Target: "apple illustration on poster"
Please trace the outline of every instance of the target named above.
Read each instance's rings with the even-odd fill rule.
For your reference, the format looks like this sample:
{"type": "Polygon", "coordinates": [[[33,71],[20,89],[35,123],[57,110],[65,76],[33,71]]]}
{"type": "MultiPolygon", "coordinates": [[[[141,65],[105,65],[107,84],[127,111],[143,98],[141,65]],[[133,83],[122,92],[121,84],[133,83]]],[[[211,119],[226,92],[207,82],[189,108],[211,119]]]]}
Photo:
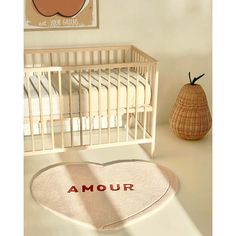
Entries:
{"type": "Polygon", "coordinates": [[[35,7],[40,14],[46,17],[50,17],[55,15],[58,14],[64,17],[72,17],[79,13],[83,7],[86,1],[87,0],[32,0],[35,7]]]}

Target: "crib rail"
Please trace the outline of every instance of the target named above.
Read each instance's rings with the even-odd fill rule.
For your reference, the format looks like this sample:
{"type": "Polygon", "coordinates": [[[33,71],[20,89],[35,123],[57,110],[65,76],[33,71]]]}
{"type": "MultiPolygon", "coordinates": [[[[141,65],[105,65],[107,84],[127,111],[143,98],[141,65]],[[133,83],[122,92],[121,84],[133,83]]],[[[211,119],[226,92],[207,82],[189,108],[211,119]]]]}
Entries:
{"type": "Polygon", "coordinates": [[[25,49],[25,67],[36,67],[49,66],[49,67],[53,66],[88,65],[95,65],[117,63],[122,63],[127,62],[131,60],[130,53],[131,47],[127,46],[114,46],[110,47],[95,47],[87,48],[89,47],[79,48],[60,48],[38,49],[25,49]]]}
{"type": "Polygon", "coordinates": [[[25,49],[24,57],[24,61],[25,67],[50,67],[54,66],[87,65],[92,65],[111,64],[116,63],[139,62],[156,62],[156,60],[151,57],[147,54],[135,47],[131,45],[126,46],[114,46],[94,47],[72,48],[59,48],[37,49],[25,49]]]}
{"type": "Polygon", "coordinates": [[[122,145],[151,143],[151,155],[153,154],[155,145],[155,136],[158,80],[156,60],[133,46],[113,46],[111,47],[100,47],[57,49],[25,49],[25,68],[24,72],[25,100],[24,134],[25,140],[25,155],[30,155],[65,151],[72,148],[95,148],[122,145]]]}

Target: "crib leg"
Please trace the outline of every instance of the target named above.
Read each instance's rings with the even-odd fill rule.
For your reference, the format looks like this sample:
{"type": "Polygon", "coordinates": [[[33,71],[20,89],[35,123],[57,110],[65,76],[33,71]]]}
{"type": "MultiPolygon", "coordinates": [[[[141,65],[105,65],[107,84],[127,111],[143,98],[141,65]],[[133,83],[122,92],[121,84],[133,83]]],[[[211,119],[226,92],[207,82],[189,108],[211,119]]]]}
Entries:
{"type": "Polygon", "coordinates": [[[152,105],[153,109],[152,116],[151,133],[152,138],[151,149],[151,156],[152,160],[154,158],[154,154],[156,142],[156,129],[157,111],[157,105],[158,89],[158,72],[156,72],[156,79],[154,81],[153,94],[154,100],[153,98],[152,105]]]}
{"type": "Polygon", "coordinates": [[[154,159],[155,145],[155,138],[154,140],[151,144],[151,148],[150,153],[151,158],[154,159]]]}

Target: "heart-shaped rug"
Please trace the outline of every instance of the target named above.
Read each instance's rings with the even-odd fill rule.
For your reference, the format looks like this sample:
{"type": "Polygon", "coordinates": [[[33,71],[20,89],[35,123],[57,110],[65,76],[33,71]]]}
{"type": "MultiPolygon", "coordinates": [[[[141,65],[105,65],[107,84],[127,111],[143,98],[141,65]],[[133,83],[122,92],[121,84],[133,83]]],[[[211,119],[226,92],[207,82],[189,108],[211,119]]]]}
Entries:
{"type": "Polygon", "coordinates": [[[144,215],[151,212],[160,206],[174,195],[177,189],[178,184],[178,180],[174,173],[168,169],[151,162],[139,160],[131,160],[127,161],[111,162],[104,164],[92,163],[88,162],[78,163],[66,163],[50,166],[38,172],[33,178],[31,184],[31,191],[34,199],[41,205],[52,212],[91,226],[99,230],[106,230],[117,229],[134,220],[139,218],[144,215]]]}

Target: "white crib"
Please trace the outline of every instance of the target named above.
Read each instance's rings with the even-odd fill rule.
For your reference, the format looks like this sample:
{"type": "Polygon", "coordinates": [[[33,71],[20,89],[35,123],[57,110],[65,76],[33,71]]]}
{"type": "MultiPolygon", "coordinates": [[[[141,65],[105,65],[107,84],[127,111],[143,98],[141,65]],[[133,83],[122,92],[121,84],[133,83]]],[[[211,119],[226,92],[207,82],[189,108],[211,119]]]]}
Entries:
{"type": "Polygon", "coordinates": [[[158,82],[157,61],[145,53],[133,46],[115,46],[93,47],[36,49],[25,49],[24,88],[24,133],[25,155],[41,154],[55,152],[62,152],[72,148],[94,148],[136,144],[150,144],[150,153],[152,157],[155,146],[156,120],[157,102],[158,82]]]}

